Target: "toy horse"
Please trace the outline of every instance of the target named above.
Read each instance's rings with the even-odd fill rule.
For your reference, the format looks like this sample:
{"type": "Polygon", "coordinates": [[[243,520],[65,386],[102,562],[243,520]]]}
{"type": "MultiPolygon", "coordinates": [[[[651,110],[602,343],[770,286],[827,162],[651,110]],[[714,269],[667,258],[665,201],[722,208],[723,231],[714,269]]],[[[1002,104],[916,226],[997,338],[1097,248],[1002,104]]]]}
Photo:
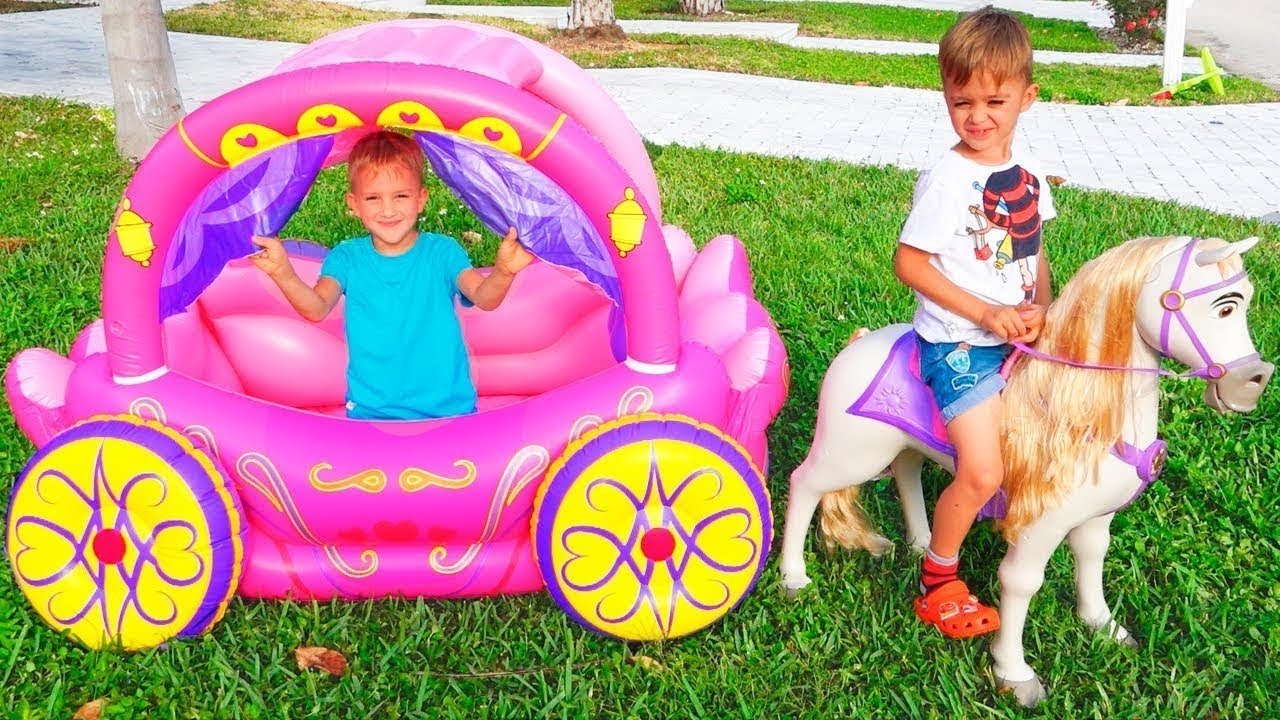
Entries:
{"type": "MultiPolygon", "coordinates": [[[[1165,446],[1157,437],[1158,383],[1161,357],[1170,357],[1192,368],[1184,377],[1206,380],[1205,404],[1221,412],[1251,412],[1275,368],[1261,359],[1249,335],[1246,314],[1254,291],[1239,257],[1257,242],[1256,237],[1234,243],[1184,238],[1139,238],[1110,250],[1083,266],[1050,308],[1036,348],[1013,358],[1004,397],[1005,484],[983,514],[1000,516],[1009,549],[1000,566],[1000,627],[991,648],[997,684],[1029,707],[1045,697],[1043,685],[1025,659],[1021,637],[1030,600],[1042,583],[1048,558],[1065,537],[1076,558],[1077,613],[1085,624],[1126,644],[1137,644],[1114,619],[1103,590],[1103,562],[1114,514],[1134,500],[1162,470],[1165,446]]],[[[781,558],[782,584],[792,595],[809,584],[803,552],[808,525],[820,500],[823,507],[822,527],[830,542],[879,554],[890,542],[874,532],[856,502],[859,486],[890,469],[899,489],[910,544],[924,550],[931,538],[919,476],[925,457],[952,471],[954,454],[934,400],[920,378],[916,338],[908,325],[893,325],[852,341],[834,360],[822,384],[815,438],[806,460],[793,472],[781,558]]]]}

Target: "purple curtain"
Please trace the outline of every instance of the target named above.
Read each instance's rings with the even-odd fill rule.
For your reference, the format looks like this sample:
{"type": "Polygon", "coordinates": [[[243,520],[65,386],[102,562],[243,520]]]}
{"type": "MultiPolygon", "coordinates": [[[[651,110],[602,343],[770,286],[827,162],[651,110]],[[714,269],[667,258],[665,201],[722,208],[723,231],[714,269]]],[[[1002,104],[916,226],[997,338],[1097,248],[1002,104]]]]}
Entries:
{"type": "MultiPolygon", "coordinates": [[[[335,138],[327,135],[305,138],[273,148],[230,169],[212,182],[189,209],[180,226],[168,254],[161,284],[160,315],[162,319],[185,310],[217,276],[228,261],[257,251],[249,239],[253,235],[276,235],[301,205],[332,147],[335,138]]],[[[302,249],[299,245],[294,251],[310,254],[323,253],[323,248],[302,249]]]]}
{"type": "Polygon", "coordinates": [[[455,135],[417,131],[415,137],[437,175],[489,229],[501,237],[509,227],[515,227],[524,246],[544,261],[579,272],[586,280],[600,288],[616,306],[621,306],[621,296],[616,271],[595,229],[576,202],[555,183],[523,160],[497,148],[455,135]]]}

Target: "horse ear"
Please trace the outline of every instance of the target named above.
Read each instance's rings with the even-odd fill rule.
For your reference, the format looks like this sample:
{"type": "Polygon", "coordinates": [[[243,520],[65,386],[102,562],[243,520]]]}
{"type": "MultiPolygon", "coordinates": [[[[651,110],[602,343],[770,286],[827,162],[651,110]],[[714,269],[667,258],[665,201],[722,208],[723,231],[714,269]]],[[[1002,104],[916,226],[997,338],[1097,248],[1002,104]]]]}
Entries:
{"type": "Polygon", "coordinates": [[[1195,257],[1195,262],[1202,267],[1218,263],[1234,255],[1242,254],[1253,248],[1259,241],[1259,237],[1253,236],[1214,250],[1209,250],[1198,253],[1195,257]]]}

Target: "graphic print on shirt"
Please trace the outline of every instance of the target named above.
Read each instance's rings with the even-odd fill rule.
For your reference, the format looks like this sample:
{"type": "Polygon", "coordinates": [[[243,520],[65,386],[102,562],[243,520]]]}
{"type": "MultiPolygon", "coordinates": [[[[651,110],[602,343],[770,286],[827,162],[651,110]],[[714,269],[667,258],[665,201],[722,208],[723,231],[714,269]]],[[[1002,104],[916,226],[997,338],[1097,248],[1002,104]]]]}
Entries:
{"type": "Polygon", "coordinates": [[[975,181],[972,187],[982,193],[982,206],[972,205],[968,207],[975,220],[978,228],[966,228],[974,240],[974,255],[980,260],[986,261],[994,255],[994,268],[1002,272],[1007,264],[1016,263],[1020,271],[1025,300],[1034,300],[1035,276],[1028,258],[1035,258],[1040,249],[1042,224],[1039,209],[1040,186],[1037,177],[1016,164],[1009,168],[990,174],[984,187],[975,181]]]}

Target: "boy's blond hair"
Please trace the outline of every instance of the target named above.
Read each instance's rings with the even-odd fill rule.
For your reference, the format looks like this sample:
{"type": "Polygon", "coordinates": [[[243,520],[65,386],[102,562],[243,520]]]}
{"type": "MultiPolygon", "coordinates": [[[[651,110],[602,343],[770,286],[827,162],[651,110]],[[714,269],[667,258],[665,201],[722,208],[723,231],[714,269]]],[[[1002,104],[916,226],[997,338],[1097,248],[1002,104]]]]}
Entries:
{"type": "Polygon", "coordinates": [[[1028,32],[1023,24],[1010,13],[988,7],[963,17],[947,31],[940,44],[939,57],[942,79],[963,87],[973,77],[989,74],[997,85],[1010,78],[1020,79],[1028,85],[1032,83],[1032,50],[1028,32]]]}
{"type": "Polygon", "coordinates": [[[360,175],[367,170],[379,170],[386,167],[398,165],[403,167],[421,182],[424,156],[415,141],[404,135],[388,130],[379,130],[363,137],[354,145],[348,157],[347,166],[349,184],[353,184],[360,175]]]}

